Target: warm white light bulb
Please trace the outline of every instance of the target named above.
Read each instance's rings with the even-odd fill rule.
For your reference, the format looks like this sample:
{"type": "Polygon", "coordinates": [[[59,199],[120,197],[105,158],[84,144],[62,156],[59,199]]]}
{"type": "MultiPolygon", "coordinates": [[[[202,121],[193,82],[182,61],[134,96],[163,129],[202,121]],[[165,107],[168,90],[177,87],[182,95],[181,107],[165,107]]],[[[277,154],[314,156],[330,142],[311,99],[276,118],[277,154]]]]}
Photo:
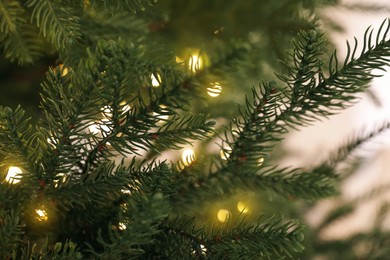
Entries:
{"type": "Polygon", "coordinates": [[[218,221],[222,222],[222,223],[227,221],[230,218],[231,214],[229,210],[225,209],[220,209],[217,214],[217,217],[218,221]]]}
{"type": "Polygon", "coordinates": [[[248,213],[249,211],[249,210],[247,206],[243,201],[239,201],[237,204],[237,210],[242,213],[248,213]]]}
{"type": "Polygon", "coordinates": [[[157,72],[156,74],[152,74],[151,77],[151,82],[153,87],[159,87],[161,83],[161,77],[157,72]]]}
{"type": "Polygon", "coordinates": [[[127,228],[125,224],[121,222],[121,223],[118,224],[118,226],[119,230],[123,230],[121,231],[126,230],[126,228],[127,228]]]}
{"type": "Polygon", "coordinates": [[[66,67],[65,68],[63,64],[60,64],[57,66],[60,71],[61,69],[61,76],[66,76],[68,73],[68,69],[66,67]]]}
{"type": "Polygon", "coordinates": [[[177,56],[175,58],[175,62],[178,63],[184,63],[184,60],[181,58],[177,56]]]}
{"type": "Polygon", "coordinates": [[[43,209],[35,209],[36,214],[35,218],[39,221],[46,221],[48,220],[48,216],[46,211],[43,209]]]}
{"type": "Polygon", "coordinates": [[[182,154],[182,161],[184,166],[188,166],[192,163],[194,162],[195,158],[195,153],[193,149],[189,148],[188,148],[184,150],[182,154]]]}
{"type": "Polygon", "coordinates": [[[18,167],[12,166],[10,167],[9,168],[5,179],[8,183],[13,184],[15,184],[20,182],[20,174],[22,174],[22,170],[18,167]]]}
{"type": "Polygon", "coordinates": [[[195,255],[201,253],[199,254],[206,255],[207,251],[206,245],[205,247],[203,244],[200,244],[198,249],[197,250],[193,250],[192,254],[195,255]]]}
{"type": "Polygon", "coordinates": [[[190,55],[189,64],[189,70],[192,72],[196,72],[203,68],[204,63],[203,59],[199,54],[199,52],[198,52],[190,55]]]}
{"type": "Polygon", "coordinates": [[[210,87],[207,88],[207,92],[209,96],[214,97],[216,97],[220,95],[222,91],[222,86],[217,82],[212,82],[214,83],[210,83],[210,87]]]}
{"type": "Polygon", "coordinates": [[[263,158],[265,157],[262,157],[258,159],[258,164],[259,166],[263,165],[265,159],[263,158]]]}

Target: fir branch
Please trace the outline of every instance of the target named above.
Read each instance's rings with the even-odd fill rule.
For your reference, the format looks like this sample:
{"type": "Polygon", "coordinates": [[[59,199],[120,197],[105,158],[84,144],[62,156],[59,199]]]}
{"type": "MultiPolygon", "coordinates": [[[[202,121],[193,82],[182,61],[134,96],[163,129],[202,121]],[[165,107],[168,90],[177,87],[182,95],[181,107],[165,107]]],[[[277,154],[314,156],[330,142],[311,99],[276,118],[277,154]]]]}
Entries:
{"type": "Polygon", "coordinates": [[[356,93],[366,90],[367,83],[375,77],[380,76],[373,71],[373,69],[384,70],[389,63],[390,49],[390,41],[386,40],[390,25],[389,20],[385,20],[380,27],[376,35],[373,35],[373,30],[367,29],[364,38],[363,47],[359,56],[356,54],[358,46],[356,37],[353,49],[347,41],[348,52],[341,69],[339,66],[336,53],[333,54],[329,64],[329,76],[325,77],[320,66],[322,61],[316,57],[322,53],[321,49],[312,44],[312,41],[319,42],[323,41],[321,34],[313,31],[299,36],[298,41],[302,42],[302,46],[295,49],[295,58],[294,63],[296,67],[291,67],[290,71],[297,71],[305,65],[309,67],[306,73],[307,77],[303,78],[297,77],[294,73],[288,78],[282,76],[281,79],[291,86],[291,80],[294,84],[291,89],[296,92],[309,81],[310,87],[304,92],[295,97],[291,98],[291,104],[282,114],[277,117],[275,121],[283,120],[290,125],[309,121],[304,119],[308,112],[321,116],[327,116],[333,114],[333,111],[345,108],[351,104],[356,98],[356,93]],[[304,46],[308,48],[312,45],[310,52],[319,54],[309,59],[304,60],[311,56],[306,57],[300,55],[304,46]]]}
{"type": "Polygon", "coordinates": [[[18,251],[13,253],[13,257],[23,259],[37,259],[41,258],[58,259],[82,259],[82,254],[78,250],[75,244],[71,241],[67,240],[63,242],[58,242],[53,245],[47,239],[43,243],[39,245],[41,247],[37,250],[38,245],[37,244],[30,245],[28,242],[24,247],[20,247],[18,251]]]}
{"type": "Polygon", "coordinates": [[[205,258],[208,249],[205,248],[206,240],[204,228],[195,228],[195,219],[186,217],[173,217],[166,220],[159,225],[160,233],[156,237],[155,248],[151,247],[147,250],[147,255],[157,254],[161,257],[172,259],[177,258],[178,255],[188,259],[200,259],[205,258]],[[168,246],[163,246],[164,241],[166,241],[168,246]],[[162,249],[157,252],[158,248],[162,249]]]}
{"type": "Polygon", "coordinates": [[[180,189],[181,185],[185,178],[180,173],[172,171],[168,164],[165,162],[156,163],[158,162],[150,162],[147,166],[141,167],[134,167],[135,161],[136,160],[132,160],[131,166],[123,169],[128,175],[132,176],[132,179],[126,187],[130,192],[134,192],[136,190],[141,190],[150,195],[153,196],[158,193],[160,193],[167,197],[172,197],[180,189]]]}
{"type": "Polygon", "coordinates": [[[84,33],[83,37],[87,38],[89,42],[96,42],[101,39],[117,39],[118,37],[131,40],[132,41],[137,38],[142,39],[147,32],[147,28],[145,22],[137,17],[126,15],[120,14],[116,14],[108,17],[103,13],[94,13],[93,15],[91,14],[85,17],[80,17],[80,22],[82,29],[84,33]]]}
{"type": "Polygon", "coordinates": [[[375,39],[375,45],[372,44],[372,31],[367,30],[364,39],[364,44],[360,57],[355,57],[357,49],[357,42],[352,50],[348,43],[348,53],[343,66],[340,70],[335,52],[329,64],[329,77],[326,78],[322,72],[321,66],[322,62],[319,58],[322,53],[322,35],[315,31],[299,34],[294,55],[294,64],[290,69],[290,77],[279,76],[279,78],[286,82],[293,92],[289,103],[284,103],[280,109],[280,113],[264,128],[264,132],[277,132],[273,129],[283,129],[288,126],[300,125],[309,123],[319,116],[328,116],[335,113],[335,110],[346,108],[356,98],[355,94],[365,90],[367,82],[377,76],[371,69],[383,69],[388,63],[388,56],[390,56],[390,41],[386,41],[387,33],[390,28],[389,20],[385,20],[379,30],[375,39]]]}
{"type": "Polygon", "coordinates": [[[97,240],[104,248],[104,252],[100,253],[91,248],[91,252],[95,255],[101,258],[111,257],[120,258],[133,258],[137,256],[141,256],[148,253],[144,251],[144,247],[149,247],[155,243],[155,236],[161,232],[161,231],[158,227],[160,223],[164,221],[168,215],[170,208],[165,197],[158,193],[153,195],[149,194],[142,194],[142,192],[135,192],[131,198],[125,202],[126,208],[125,212],[122,213],[122,220],[120,217],[119,221],[127,227],[123,231],[112,230],[110,224],[109,229],[108,241],[103,236],[99,235],[97,240]]]}
{"type": "Polygon", "coordinates": [[[359,233],[352,235],[349,239],[341,240],[341,239],[326,241],[317,241],[315,245],[316,253],[333,257],[336,255],[344,259],[386,259],[390,251],[386,245],[390,242],[390,236],[389,232],[374,229],[367,233],[359,233]],[[363,251],[355,250],[351,250],[351,248],[355,249],[364,246],[365,250],[363,251]]]}
{"type": "MultiPolygon", "coordinates": [[[[88,175],[82,176],[84,179],[77,179],[65,176],[65,179],[58,182],[58,185],[52,185],[51,188],[46,191],[46,195],[53,198],[58,201],[58,207],[67,210],[78,208],[84,210],[88,207],[99,205],[101,208],[109,205],[114,201],[118,200],[121,196],[121,190],[129,183],[129,178],[122,173],[112,174],[114,169],[114,165],[102,162],[97,168],[90,171],[88,175]]],[[[95,213],[87,214],[92,218],[96,218],[99,216],[95,213]]],[[[102,212],[101,214],[105,215],[106,213],[102,212]]]]}
{"type": "Polygon", "coordinates": [[[13,252],[18,251],[17,245],[22,241],[22,237],[24,233],[23,230],[23,225],[20,224],[19,216],[12,211],[8,212],[4,211],[2,207],[0,207],[0,245],[1,243],[0,252],[0,256],[5,257],[11,258],[13,252]]]}
{"type": "Polygon", "coordinates": [[[27,0],[26,6],[33,9],[32,14],[32,19],[36,21],[37,25],[40,29],[44,37],[46,37],[59,49],[68,48],[74,44],[81,36],[81,32],[79,22],[79,17],[72,14],[73,11],[70,7],[64,6],[60,3],[56,3],[52,1],[48,0],[27,0]]]}
{"type": "Polygon", "coordinates": [[[39,46],[35,29],[31,25],[26,22],[24,15],[25,11],[17,1],[1,1],[0,4],[0,41],[1,45],[4,49],[5,57],[11,61],[16,61],[20,64],[32,63],[39,55],[39,46]]]}
{"type": "MultiPolygon", "coordinates": [[[[313,230],[317,233],[321,232],[324,229],[332,225],[336,221],[338,221],[347,216],[353,214],[359,205],[363,205],[368,201],[373,200],[384,194],[389,191],[390,183],[386,183],[378,186],[362,194],[356,198],[346,201],[342,201],[323,218],[320,224],[313,230]]],[[[379,213],[377,217],[380,217],[379,213]]]]}
{"type": "Polygon", "coordinates": [[[256,225],[250,225],[242,223],[238,223],[237,226],[231,229],[222,230],[220,234],[213,234],[214,240],[210,240],[205,243],[206,248],[210,249],[211,253],[218,257],[225,257],[233,259],[241,258],[250,259],[254,258],[275,259],[275,257],[289,257],[292,259],[294,253],[303,251],[304,248],[302,244],[303,236],[301,228],[294,222],[287,222],[283,223],[281,219],[277,217],[273,217],[264,221],[260,220],[256,225]]]}
{"type": "Polygon", "coordinates": [[[157,4],[157,0],[90,0],[90,5],[91,7],[101,11],[102,10],[107,10],[113,13],[116,12],[130,12],[135,14],[136,13],[140,11],[145,11],[146,9],[145,5],[146,6],[153,6],[156,2],[157,4]]]}
{"type": "MultiPolygon", "coordinates": [[[[370,141],[374,138],[386,131],[390,128],[390,122],[386,122],[374,129],[369,131],[366,135],[365,133],[352,135],[347,142],[337,148],[337,151],[333,152],[328,157],[327,162],[322,163],[322,165],[326,165],[333,168],[339,164],[345,161],[352,153],[358,149],[363,145],[370,141]]],[[[362,132],[364,131],[359,131],[362,132]]]]}
{"type": "Polygon", "coordinates": [[[264,166],[261,170],[243,171],[234,171],[230,172],[224,171],[204,177],[198,177],[196,181],[192,183],[179,195],[173,197],[174,203],[181,207],[185,208],[196,200],[200,199],[205,201],[228,194],[235,194],[238,190],[253,191],[272,191],[279,196],[287,198],[301,198],[309,200],[314,200],[328,197],[332,195],[336,194],[335,184],[335,180],[333,176],[330,177],[324,174],[311,171],[307,172],[300,169],[278,169],[274,166],[264,166]]]}
{"type": "Polygon", "coordinates": [[[21,7],[19,2],[13,1],[9,1],[5,2],[1,1],[0,4],[0,14],[1,12],[0,21],[0,31],[5,34],[5,36],[16,31],[18,26],[16,22],[23,22],[24,20],[22,16],[24,12],[23,8],[21,7]]]}
{"type": "Polygon", "coordinates": [[[41,95],[41,103],[48,127],[47,137],[53,146],[48,147],[44,162],[46,173],[49,176],[54,176],[59,173],[64,174],[71,174],[74,170],[74,166],[80,162],[81,157],[85,156],[86,146],[95,141],[86,139],[88,136],[85,132],[100,112],[98,108],[100,91],[88,78],[81,78],[73,77],[71,83],[70,76],[62,76],[62,71],[49,69],[46,81],[42,84],[43,92],[41,95]]]}
{"type": "Polygon", "coordinates": [[[259,165],[259,159],[266,159],[267,153],[271,152],[272,148],[271,144],[282,140],[281,134],[286,133],[287,129],[282,125],[272,125],[272,130],[269,126],[278,115],[284,103],[284,94],[277,90],[274,81],[259,87],[259,91],[252,89],[253,102],[246,98],[246,110],[240,109],[241,119],[234,118],[233,122],[237,129],[234,131],[231,142],[227,137],[226,132],[224,142],[227,143],[232,152],[225,151],[229,156],[226,163],[223,162],[224,169],[236,170],[238,168],[257,168],[259,165]]]}
{"type": "Polygon", "coordinates": [[[281,134],[286,133],[289,127],[310,123],[319,116],[327,116],[333,114],[334,110],[344,108],[355,99],[355,94],[366,89],[367,82],[377,75],[372,73],[372,68],[381,69],[387,65],[390,54],[390,41],[386,41],[387,33],[390,29],[390,22],[385,20],[379,30],[373,46],[372,41],[372,32],[366,31],[363,49],[359,57],[355,57],[357,43],[351,51],[348,43],[348,54],[341,69],[338,68],[337,55],[333,55],[329,65],[329,78],[325,77],[321,69],[322,62],[320,58],[323,53],[323,40],[322,35],[315,31],[303,32],[299,35],[295,45],[292,64],[289,68],[289,76],[279,76],[291,90],[291,95],[276,90],[275,85],[270,83],[260,88],[260,93],[253,91],[253,104],[247,100],[246,109],[241,112],[242,120],[236,119],[236,124],[238,129],[233,137],[233,141],[229,141],[226,135],[224,142],[228,143],[232,151],[226,163],[222,161],[218,170],[209,177],[213,178],[226,172],[236,172],[245,173],[247,169],[259,169],[257,160],[273,148],[276,144],[282,140],[281,134]]]}
{"type": "MultiPolygon", "coordinates": [[[[207,118],[203,115],[188,115],[181,117],[174,117],[168,121],[155,131],[151,131],[143,134],[136,134],[128,133],[128,141],[132,144],[138,147],[152,148],[154,150],[158,152],[168,148],[173,149],[181,149],[183,144],[190,144],[194,140],[200,140],[204,139],[206,134],[212,132],[213,121],[207,122],[207,118]]],[[[123,132],[127,135],[126,131],[123,132]]]]}
{"type": "Polygon", "coordinates": [[[6,156],[7,161],[12,162],[14,161],[19,163],[19,166],[27,171],[25,176],[35,177],[36,178],[42,176],[42,170],[39,166],[39,162],[41,161],[42,152],[40,150],[35,133],[35,129],[29,124],[29,119],[25,119],[25,111],[19,106],[14,110],[8,107],[0,107],[0,149],[0,153],[6,156]]]}

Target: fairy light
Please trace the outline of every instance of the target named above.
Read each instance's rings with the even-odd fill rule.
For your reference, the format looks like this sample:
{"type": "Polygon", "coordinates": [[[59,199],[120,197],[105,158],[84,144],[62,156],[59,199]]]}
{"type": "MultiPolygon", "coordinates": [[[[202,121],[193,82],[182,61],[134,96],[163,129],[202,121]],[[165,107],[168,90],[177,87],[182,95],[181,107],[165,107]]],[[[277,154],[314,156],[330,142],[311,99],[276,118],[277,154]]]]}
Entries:
{"type": "Polygon", "coordinates": [[[132,193],[130,189],[121,189],[121,193],[124,194],[129,194],[130,195],[132,193]]]}
{"type": "Polygon", "coordinates": [[[12,166],[8,168],[8,171],[5,179],[8,183],[12,184],[16,184],[20,182],[20,180],[19,175],[23,173],[21,169],[20,168],[15,166],[12,166]]]}
{"type": "Polygon", "coordinates": [[[265,159],[263,158],[265,157],[262,157],[258,159],[258,166],[264,165],[263,164],[265,159]]]}
{"type": "Polygon", "coordinates": [[[184,63],[185,61],[181,58],[177,56],[175,58],[175,62],[178,63],[184,63]]]}
{"type": "Polygon", "coordinates": [[[118,229],[122,231],[127,229],[127,227],[124,223],[120,222],[118,225],[118,229]]]}
{"type": "Polygon", "coordinates": [[[156,73],[157,74],[152,74],[151,77],[151,82],[152,86],[156,88],[160,86],[162,81],[160,74],[156,73]]]}
{"type": "Polygon", "coordinates": [[[36,212],[35,219],[41,222],[43,221],[47,221],[48,219],[48,215],[46,211],[47,210],[41,209],[35,209],[35,214],[36,212]]]}
{"type": "Polygon", "coordinates": [[[200,56],[199,51],[195,53],[193,53],[190,55],[188,67],[190,71],[195,73],[196,72],[203,68],[204,64],[204,59],[200,56]]]}
{"type": "Polygon", "coordinates": [[[227,221],[230,217],[231,216],[231,212],[229,210],[225,209],[220,209],[217,213],[217,218],[219,222],[223,223],[227,221]]]}
{"type": "Polygon", "coordinates": [[[197,250],[193,250],[192,253],[194,255],[199,254],[199,253],[203,255],[206,255],[207,251],[207,249],[205,245],[201,244],[200,244],[197,250]]]}
{"type": "Polygon", "coordinates": [[[248,213],[249,211],[249,209],[246,204],[242,201],[238,201],[237,206],[237,210],[242,213],[248,213]]]}
{"type": "Polygon", "coordinates": [[[212,82],[211,84],[210,82],[210,87],[207,88],[207,92],[209,96],[213,97],[217,97],[221,94],[222,90],[222,85],[221,87],[220,83],[216,82],[212,82]]]}
{"type": "Polygon", "coordinates": [[[68,69],[63,65],[65,64],[60,64],[56,67],[61,71],[61,76],[66,76],[68,73],[68,69]]]}
{"type": "Polygon", "coordinates": [[[221,159],[225,160],[229,160],[228,159],[230,156],[230,154],[232,150],[230,147],[226,147],[220,150],[220,155],[221,159]]]}
{"type": "Polygon", "coordinates": [[[188,148],[184,150],[182,154],[182,161],[184,165],[184,166],[188,166],[194,162],[195,160],[195,153],[193,149],[189,148],[188,148]]]}

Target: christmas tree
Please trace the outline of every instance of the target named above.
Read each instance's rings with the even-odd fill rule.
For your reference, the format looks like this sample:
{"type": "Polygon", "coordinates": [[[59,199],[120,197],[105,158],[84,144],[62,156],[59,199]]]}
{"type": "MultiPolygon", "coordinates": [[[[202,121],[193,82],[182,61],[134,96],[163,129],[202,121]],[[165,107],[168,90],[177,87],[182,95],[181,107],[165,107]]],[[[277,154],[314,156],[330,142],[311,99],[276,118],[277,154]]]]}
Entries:
{"type": "MultiPolygon", "coordinates": [[[[40,90],[39,112],[28,111],[21,106],[0,106],[1,195],[0,200],[0,256],[4,259],[248,259],[310,258],[318,252],[325,254],[339,249],[344,259],[358,257],[352,252],[343,253],[354,241],[325,244],[316,239],[317,231],[306,228],[301,215],[303,210],[316,200],[336,195],[342,177],[337,167],[360,145],[390,126],[385,124],[366,136],[359,136],[342,147],[327,160],[311,169],[280,167],[278,163],[278,146],[291,130],[337,113],[355,102],[358,93],[367,91],[370,81],[389,65],[390,45],[388,38],[390,22],[386,19],[379,28],[367,30],[362,39],[347,44],[348,56],[341,60],[328,44],[321,25],[329,24],[315,14],[319,5],[334,5],[336,1],[228,1],[197,1],[193,4],[180,1],[125,0],[54,1],[46,0],[0,0],[0,41],[4,55],[3,60],[9,70],[24,73],[36,67],[32,84],[45,68],[40,90]]],[[[390,236],[379,228],[363,238],[377,237],[380,244],[366,256],[383,260],[388,253],[385,242],[390,236]]],[[[353,205],[343,205],[324,220],[325,225],[350,212],[353,205]]]]}

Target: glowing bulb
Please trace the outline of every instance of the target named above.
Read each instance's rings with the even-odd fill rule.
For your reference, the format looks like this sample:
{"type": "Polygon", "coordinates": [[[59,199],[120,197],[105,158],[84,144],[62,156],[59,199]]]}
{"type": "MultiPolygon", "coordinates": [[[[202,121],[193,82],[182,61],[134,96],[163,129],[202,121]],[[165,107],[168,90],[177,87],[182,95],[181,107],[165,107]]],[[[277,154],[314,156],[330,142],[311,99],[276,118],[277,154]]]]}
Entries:
{"type": "Polygon", "coordinates": [[[207,91],[208,95],[212,97],[216,97],[220,95],[222,90],[222,86],[218,82],[214,82],[209,84],[211,85],[208,89],[207,87],[207,91]]]}
{"type": "Polygon", "coordinates": [[[199,55],[199,52],[191,54],[189,61],[189,70],[192,72],[196,72],[203,68],[204,62],[203,58],[199,55]]]}
{"type": "Polygon", "coordinates": [[[59,64],[57,67],[61,72],[61,76],[64,76],[68,74],[68,69],[66,67],[65,68],[63,64],[59,64]]]}
{"type": "Polygon", "coordinates": [[[184,165],[184,166],[188,166],[192,163],[194,162],[195,158],[195,153],[193,149],[188,148],[184,150],[182,154],[182,161],[184,165]]]}
{"type": "Polygon", "coordinates": [[[131,191],[128,189],[121,189],[122,194],[131,194],[131,191]]]}
{"type": "Polygon", "coordinates": [[[121,222],[121,223],[118,224],[118,226],[119,230],[123,230],[121,231],[126,230],[126,228],[127,228],[125,224],[121,222]]]}
{"type": "Polygon", "coordinates": [[[258,164],[259,166],[263,165],[264,161],[264,157],[262,157],[258,159],[258,164]]]}
{"type": "Polygon", "coordinates": [[[16,184],[16,183],[20,182],[20,178],[19,177],[21,173],[22,175],[22,171],[19,167],[11,166],[10,168],[9,166],[8,172],[5,179],[8,183],[12,184],[16,184]]]}
{"type": "Polygon", "coordinates": [[[207,248],[202,244],[200,244],[198,250],[193,250],[192,254],[195,255],[195,254],[199,254],[199,253],[203,255],[206,255],[207,251],[207,248]]]}
{"type": "Polygon", "coordinates": [[[228,159],[230,156],[230,154],[232,150],[230,147],[224,147],[226,148],[221,149],[220,154],[221,159],[225,160],[229,160],[228,159]]]}
{"type": "Polygon", "coordinates": [[[122,203],[121,205],[120,203],[120,206],[123,211],[127,211],[129,209],[127,204],[126,203],[122,203]]]}
{"type": "Polygon", "coordinates": [[[181,58],[177,56],[175,58],[176,63],[184,63],[184,60],[181,58]]]}
{"type": "Polygon", "coordinates": [[[48,216],[46,211],[42,209],[35,209],[36,214],[35,218],[39,221],[46,221],[48,220],[48,216]]]}
{"type": "Polygon", "coordinates": [[[247,206],[244,202],[240,201],[237,203],[237,210],[242,213],[248,213],[249,211],[248,207],[247,206]]]}
{"type": "Polygon", "coordinates": [[[227,221],[230,218],[231,214],[229,210],[224,209],[220,209],[217,214],[217,217],[218,221],[222,222],[222,223],[227,221]]]}
{"type": "Polygon", "coordinates": [[[157,74],[152,74],[151,77],[151,82],[153,87],[159,87],[161,83],[162,79],[161,81],[161,77],[160,74],[156,73],[157,74]]]}

